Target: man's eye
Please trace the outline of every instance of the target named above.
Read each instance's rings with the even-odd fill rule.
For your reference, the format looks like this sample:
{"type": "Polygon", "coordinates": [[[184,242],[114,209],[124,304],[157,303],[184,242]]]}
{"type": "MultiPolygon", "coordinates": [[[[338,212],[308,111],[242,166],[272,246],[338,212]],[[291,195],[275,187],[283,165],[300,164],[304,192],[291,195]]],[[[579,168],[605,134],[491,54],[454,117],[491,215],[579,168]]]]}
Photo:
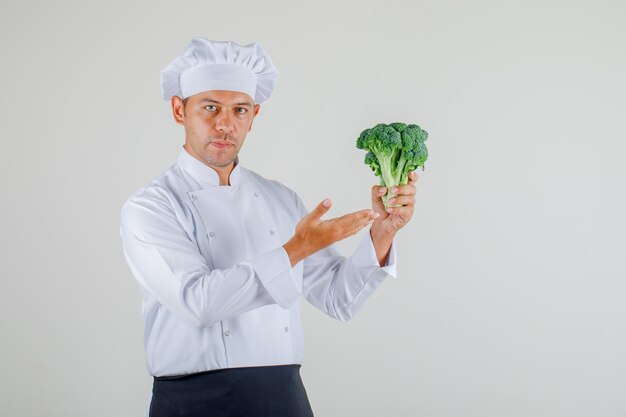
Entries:
{"type": "Polygon", "coordinates": [[[204,107],[209,111],[211,111],[211,112],[216,110],[216,106],[212,105],[208,105],[204,107]]]}
{"type": "Polygon", "coordinates": [[[237,113],[242,114],[246,113],[247,111],[247,109],[242,107],[240,107],[236,109],[237,113]]]}

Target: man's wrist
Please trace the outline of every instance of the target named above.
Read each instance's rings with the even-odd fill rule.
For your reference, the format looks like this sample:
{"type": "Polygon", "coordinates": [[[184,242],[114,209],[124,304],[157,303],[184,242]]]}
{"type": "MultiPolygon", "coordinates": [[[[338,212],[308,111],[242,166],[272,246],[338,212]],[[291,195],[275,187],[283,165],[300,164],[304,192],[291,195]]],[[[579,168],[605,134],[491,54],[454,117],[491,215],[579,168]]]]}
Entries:
{"type": "Polygon", "coordinates": [[[374,222],[370,228],[370,232],[372,239],[381,242],[392,242],[397,232],[398,231],[385,229],[380,223],[374,222]]]}
{"type": "Polygon", "coordinates": [[[294,235],[288,242],[283,245],[283,247],[286,251],[291,263],[292,267],[302,260],[308,256],[306,243],[294,235]]]}

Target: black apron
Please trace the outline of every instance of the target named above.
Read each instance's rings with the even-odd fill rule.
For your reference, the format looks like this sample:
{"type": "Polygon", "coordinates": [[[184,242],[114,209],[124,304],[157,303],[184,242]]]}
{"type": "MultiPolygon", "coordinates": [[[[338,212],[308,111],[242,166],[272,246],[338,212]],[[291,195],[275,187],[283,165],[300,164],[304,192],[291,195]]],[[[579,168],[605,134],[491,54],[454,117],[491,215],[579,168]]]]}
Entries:
{"type": "Polygon", "coordinates": [[[224,369],[171,377],[154,377],[149,417],[311,417],[313,413],[300,375],[300,364],[288,365],[238,368],[224,369]]]}

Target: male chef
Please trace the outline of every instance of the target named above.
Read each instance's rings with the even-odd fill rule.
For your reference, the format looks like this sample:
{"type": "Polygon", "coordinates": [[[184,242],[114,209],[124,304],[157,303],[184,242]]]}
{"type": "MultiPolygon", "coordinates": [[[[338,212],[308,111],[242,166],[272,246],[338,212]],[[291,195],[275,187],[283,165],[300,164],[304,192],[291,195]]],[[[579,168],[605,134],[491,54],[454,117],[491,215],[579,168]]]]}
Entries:
{"type": "Polygon", "coordinates": [[[387,277],[396,275],[395,235],[413,216],[416,174],[411,172],[409,184],[398,188],[394,202],[398,207],[386,211],[380,197],[388,191],[378,186],[371,187],[372,208],[325,220],[320,219],[331,207],[330,199],[324,199],[309,213],[296,193],[276,180],[269,180],[242,165],[237,157],[262,103],[271,96],[278,72],[266,52],[256,43],[245,45],[196,37],[161,73],[162,98],[170,102],[175,122],[185,127],[185,141],[174,164],[133,194],[122,207],[120,232],[126,261],[138,283],[143,299],[144,338],[148,371],[154,378],[148,412],[150,417],[195,416],[297,417],[313,415],[299,372],[303,357],[303,333],[300,314],[301,297],[334,319],[349,321],[387,277]],[[351,257],[342,257],[333,244],[371,226],[351,257]]]}

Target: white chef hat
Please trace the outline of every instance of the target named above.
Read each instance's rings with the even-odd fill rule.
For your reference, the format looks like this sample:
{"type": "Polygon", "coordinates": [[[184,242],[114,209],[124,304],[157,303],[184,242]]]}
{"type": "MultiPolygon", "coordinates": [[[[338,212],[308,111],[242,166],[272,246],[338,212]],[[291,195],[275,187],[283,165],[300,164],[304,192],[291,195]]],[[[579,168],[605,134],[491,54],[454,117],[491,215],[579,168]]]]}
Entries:
{"type": "Polygon", "coordinates": [[[199,37],[194,37],[179,56],[174,59],[166,68],[161,71],[161,92],[163,100],[170,100],[173,95],[177,95],[183,99],[200,92],[212,90],[226,90],[242,92],[251,96],[256,103],[260,103],[269,98],[272,92],[278,75],[278,71],[268,56],[259,44],[253,43],[246,45],[240,45],[231,41],[214,41],[199,37]]]}

